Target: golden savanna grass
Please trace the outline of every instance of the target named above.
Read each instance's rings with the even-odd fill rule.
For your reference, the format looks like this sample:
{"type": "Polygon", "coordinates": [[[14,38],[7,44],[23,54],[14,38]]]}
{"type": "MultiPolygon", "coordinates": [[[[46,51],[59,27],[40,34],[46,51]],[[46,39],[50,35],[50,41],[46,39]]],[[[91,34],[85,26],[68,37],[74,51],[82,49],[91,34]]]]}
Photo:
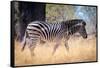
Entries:
{"type": "Polygon", "coordinates": [[[69,51],[67,51],[65,47],[63,41],[61,44],[58,48],[54,55],[52,55],[54,45],[56,44],[54,43],[46,43],[42,45],[38,44],[34,51],[35,53],[34,57],[33,55],[32,57],[29,49],[28,46],[26,46],[24,51],[22,53],[21,50],[22,47],[19,42],[15,41],[15,65],[19,66],[20,65],[32,65],[49,64],[64,63],[80,62],[92,61],[96,61],[96,37],[93,35],[89,35],[87,39],[83,39],[82,37],[71,37],[68,42],[69,47],[69,51]]]}

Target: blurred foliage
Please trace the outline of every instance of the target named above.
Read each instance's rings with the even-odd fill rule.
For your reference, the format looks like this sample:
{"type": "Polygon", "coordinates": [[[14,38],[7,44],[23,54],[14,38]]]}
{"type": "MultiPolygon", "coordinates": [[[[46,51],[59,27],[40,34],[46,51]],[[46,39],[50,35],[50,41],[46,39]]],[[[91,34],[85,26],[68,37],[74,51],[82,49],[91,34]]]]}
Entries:
{"type": "Polygon", "coordinates": [[[74,8],[75,12],[75,16],[76,14],[77,18],[80,18],[86,21],[87,25],[86,28],[88,33],[95,33],[97,28],[97,26],[96,28],[97,24],[96,19],[97,21],[96,17],[97,15],[96,14],[97,10],[96,7],[90,6],[75,6],[75,10],[74,8]]]}
{"type": "Polygon", "coordinates": [[[48,21],[48,22],[59,22],[59,21],[64,21],[69,19],[75,18],[75,15],[74,15],[74,9],[73,8],[75,8],[72,6],[71,5],[55,5],[55,4],[48,4],[46,5],[46,21],[48,21]],[[71,8],[71,9],[70,8],[71,8]],[[70,11],[69,11],[70,10],[70,11]]]}
{"type": "Polygon", "coordinates": [[[46,4],[46,21],[49,22],[59,22],[72,19],[84,19],[82,20],[86,21],[87,25],[86,27],[88,34],[93,33],[95,33],[97,28],[96,26],[97,26],[96,18],[97,14],[96,16],[97,8],[94,6],[95,7],[91,6],[80,6],[66,5],[52,4],[46,4]]]}

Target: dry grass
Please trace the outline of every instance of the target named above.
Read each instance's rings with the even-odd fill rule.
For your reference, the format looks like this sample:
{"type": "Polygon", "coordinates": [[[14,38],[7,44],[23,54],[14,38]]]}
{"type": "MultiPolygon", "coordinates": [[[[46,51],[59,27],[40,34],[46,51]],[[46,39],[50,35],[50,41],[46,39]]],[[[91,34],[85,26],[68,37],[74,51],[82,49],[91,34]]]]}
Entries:
{"type": "Polygon", "coordinates": [[[66,63],[79,62],[94,61],[96,61],[96,37],[92,36],[88,36],[88,38],[86,39],[80,38],[82,37],[74,37],[70,38],[69,43],[69,51],[66,51],[66,49],[62,41],[62,45],[60,46],[59,47],[55,53],[56,54],[52,55],[53,47],[54,47],[54,43],[49,43],[49,44],[47,43],[43,45],[39,45],[36,47],[34,53],[35,51],[35,56],[32,57],[30,53],[30,51],[27,46],[23,52],[21,52],[21,47],[22,47],[19,42],[15,41],[15,65],[32,65],[45,64],[49,64],[62,63],[66,63]]]}

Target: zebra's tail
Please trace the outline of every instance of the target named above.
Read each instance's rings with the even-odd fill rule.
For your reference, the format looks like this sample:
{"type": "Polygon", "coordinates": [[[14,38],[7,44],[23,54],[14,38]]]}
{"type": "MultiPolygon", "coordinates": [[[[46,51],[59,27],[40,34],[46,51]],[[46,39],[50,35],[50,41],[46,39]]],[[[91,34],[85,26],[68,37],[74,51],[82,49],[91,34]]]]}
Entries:
{"type": "Polygon", "coordinates": [[[25,34],[21,43],[22,46],[21,51],[24,51],[26,44],[26,31],[25,34]]]}

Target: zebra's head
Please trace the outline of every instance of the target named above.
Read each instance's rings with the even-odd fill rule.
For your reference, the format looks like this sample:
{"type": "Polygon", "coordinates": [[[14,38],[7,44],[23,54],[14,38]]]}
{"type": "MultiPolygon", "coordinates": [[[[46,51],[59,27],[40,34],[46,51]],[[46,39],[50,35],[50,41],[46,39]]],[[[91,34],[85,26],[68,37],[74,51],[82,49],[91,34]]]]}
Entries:
{"type": "Polygon", "coordinates": [[[80,34],[83,38],[87,38],[87,34],[85,26],[86,26],[86,24],[83,20],[81,23],[83,24],[79,25],[82,27],[79,28],[79,32],[80,34]]]}
{"type": "Polygon", "coordinates": [[[74,23],[73,25],[69,27],[68,32],[69,30],[69,35],[73,34],[78,32],[84,39],[87,38],[87,33],[85,28],[86,24],[86,22],[82,20],[78,20],[80,21],[75,21],[75,25],[74,23]],[[76,22],[77,22],[77,23],[76,24],[76,22]]]}

